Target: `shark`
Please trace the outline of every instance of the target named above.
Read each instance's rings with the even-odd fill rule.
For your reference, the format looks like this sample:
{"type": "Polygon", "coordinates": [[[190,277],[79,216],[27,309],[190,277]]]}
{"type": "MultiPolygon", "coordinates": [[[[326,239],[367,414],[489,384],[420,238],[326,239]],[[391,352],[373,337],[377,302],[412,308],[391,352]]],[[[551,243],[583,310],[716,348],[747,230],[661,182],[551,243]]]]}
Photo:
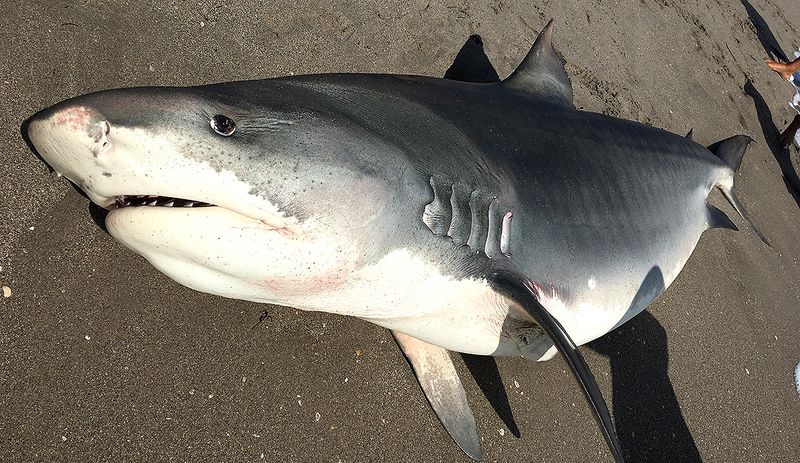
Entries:
{"type": "Polygon", "coordinates": [[[36,113],[21,128],[35,153],[108,213],[105,222],[109,234],[165,274],[188,288],[225,297],[356,317],[391,330],[441,423],[461,449],[475,461],[483,458],[476,421],[448,351],[491,356],[520,356],[537,362],[561,353],[572,370],[615,461],[624,461],[609,409],[578,346],[599,338],[641,312],[675,280],[707,228],[737,228],[723,212],[707,203],[708,194],[717,187],[749,226],[753,225],[735,193],[734,180],[750,138],[740,134],[706,148],[691,139],[640,123],[577,109],[562,57],[554,50],[552,21],[545,26],[519,67],[504,80],[474,82],[467,79],[381,74],[319,74],[195,86],[113,89],[71,98],[36,113]]]}

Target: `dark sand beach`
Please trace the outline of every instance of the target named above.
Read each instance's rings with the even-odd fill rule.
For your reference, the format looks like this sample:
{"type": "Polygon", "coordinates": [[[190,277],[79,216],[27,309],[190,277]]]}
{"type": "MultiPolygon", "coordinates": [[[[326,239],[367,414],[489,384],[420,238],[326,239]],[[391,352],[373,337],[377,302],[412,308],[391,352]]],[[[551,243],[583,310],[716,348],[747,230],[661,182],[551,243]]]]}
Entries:
{"type": "MultiPolygon", "coordinates": [[[[578,107],[640,122],[681,134],[693,129],[694,140],[707,145],[739,133],[754,138],[737,177],[738,195],[774,247],[766,247],[715,190],[709,201],[727,213],[741,230],[708,230],[676,282],[642,314],[606,336],[581,348],[610,404],[627,461],[788,462],[800,460],[800,402],[793,374],[800,359],[800,202],[797,149],[781,150],[776,137],[796,113],[787,105],[794,89],[763,65],[769,49],[791,56],[800,44],[800,9],[796,0],[451,1],[273,2],[94,1],[41,1],[2,1],[0,67],[0,281],[12,294],[0,299],[0,462],[142,461],[261,462],[468,461],[441,427],[388,331],[360,320],[219,298],[182,288],[115,241],[96,224],[97,210],[64,180],[54,177],[20,137],[20,123],[34,112],[72,96],[108,88],[153,85],[185,86],[214,82],[325,72],[356,72],[443,75],[470,34],[481,34],[487,54],[502,79],[516,67],[547,20],[556,18],[556,46],[566,60],[578,107]]],[[[515,358],[485,358],[452,354],[475,413],[487,462],[612,461],[575,381],[560,356],[541,364],[515,358]]]]}

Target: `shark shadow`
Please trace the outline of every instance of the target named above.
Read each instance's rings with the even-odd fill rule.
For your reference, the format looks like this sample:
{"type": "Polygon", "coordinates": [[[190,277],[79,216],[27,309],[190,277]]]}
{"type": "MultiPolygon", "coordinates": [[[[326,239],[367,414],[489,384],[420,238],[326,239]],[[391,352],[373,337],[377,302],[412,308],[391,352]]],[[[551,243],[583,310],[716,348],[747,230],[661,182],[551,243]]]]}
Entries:
{"type": "Polygon", "coordinates": [[[478,35],[472,35],[467,40],[459,51],[455,58],[453,63],[445,73],[443,77],[447,79],[469,82],[480,83],[495,83],[500,81],[498,74],[485,53],[482,38],[478,35]]]}
{"type": "Polygon", "coordinates": [[[782,176],[787,189],[793,197],[799,208],[800,206],[800,178],[791,161],[790,154],[790,150],[781,146],[779,139],[780,135],[780,131],[775,125],[773,121],[773,117],[768,105],[761,94],[757,90],[749,79],[745,83],[743,88],[745,93],[753,99],[758,119],[762,129],[764,137],[768,146],[781,170],[782,176]]]}
{"type": "Polygon", "coordinates": [[[668,374],[669,361],[666,331],[652,314],[644,311],[621,327],[589,344],[590,349],[609,357],[612,380],[612,403],[616,429],[626,460],[634,462],[702,462],[701,457],[683,416],[668,374]]]}
{"type": "MultiPolygon", "coordinates": [[[[626,461],[701,462],[701,457],[683,416],[668,374],[669,361],[666,332],[653,315],[644,310],[628,322],[588,345],[593,350],[609,358],[612,378],[612,400],[615,425],[626,461]]],[[[663,275],[658,267],[653,267],[644,280],[631,305],[636,307],[638,299],[647,298],[655,291],[660,292],[664,289],[663,275]]]]}
{"type": "MultiPolygon", "coordinates": [[[[701,458],[682,413],[668,374],[669,356],[667,349],[667,332],[653,315],[644,311],[613,331],[589,344],[589,348],[609,358],[611,366],[612,403],[614,408],[614,420],[621,446],[627,461],[701,462],[701,458]]],[[[638,306],[637,301],[664,290],[664,279],[659,267],[653,267],[642,282],[630,306],[638,306]]]]}
{"type": "Polygon", "coordinates": [[[754,7],[750,3],[748,0],[740,0],[748,14],[750,20],[755,28],[759,40],[767,53],[779,61],[788,62],[787,56],[785,55],[767,23],[754,7]]]}

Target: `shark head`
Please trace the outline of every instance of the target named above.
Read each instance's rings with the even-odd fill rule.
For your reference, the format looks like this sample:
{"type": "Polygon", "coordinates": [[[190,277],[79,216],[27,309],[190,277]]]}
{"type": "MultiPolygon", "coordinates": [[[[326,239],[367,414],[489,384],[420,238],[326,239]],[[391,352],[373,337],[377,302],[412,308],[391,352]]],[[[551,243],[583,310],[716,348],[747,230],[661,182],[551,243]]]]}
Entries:
{"type": "Polygon", "coordinates": [[[288,303],[287,298],[300,287],[319,291],[341,284],[359,263],[365,239],[373,235],[368,229],[385,208],[389,164],[375,155],[383,150],[367,136],[352,137],[354,128],[318,107],[304,106],[302,97],[289,100],[278,84],[269,85],[244,82],[192,88],[142,88],[103,91],[71,99],[37,113],[22,128],[38,153],[54,170],[70,180],[96,204],[108,210],[105,223],[111,235],[148,260],[157,268],[185,286],[219,295],[263,302],[288,303]]]}

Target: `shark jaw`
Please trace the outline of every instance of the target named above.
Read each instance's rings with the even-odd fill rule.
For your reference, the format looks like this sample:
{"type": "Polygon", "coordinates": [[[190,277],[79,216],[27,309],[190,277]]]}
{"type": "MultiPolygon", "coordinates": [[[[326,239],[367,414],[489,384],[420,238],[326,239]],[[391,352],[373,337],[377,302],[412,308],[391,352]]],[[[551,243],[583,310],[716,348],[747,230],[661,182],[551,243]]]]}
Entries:
{"type": "Polygon", "coordinates": [[[108,210],[106,224],[110,234],[178,282],[193,289],[223,296],[266,302],[286,303],[281,294],[262,282],[286,279],[303,280],[318,272],[330,272],[330,267],[338,264],[333,257],[310,260],[296,257],[309,248],[336,247],[335,243],[319,244],[325,240],[311,219],[304,223],[282,212],[272,203],[257,193],[252,185],[230,172],[182,153],[183,139],[143,127],[129,127],[109,122],[97,109],[78,103],[63,105],[33,116],[26,126],[26,135],[38,153],[53,169],[76,185],[96,204],[108,210]]]}

